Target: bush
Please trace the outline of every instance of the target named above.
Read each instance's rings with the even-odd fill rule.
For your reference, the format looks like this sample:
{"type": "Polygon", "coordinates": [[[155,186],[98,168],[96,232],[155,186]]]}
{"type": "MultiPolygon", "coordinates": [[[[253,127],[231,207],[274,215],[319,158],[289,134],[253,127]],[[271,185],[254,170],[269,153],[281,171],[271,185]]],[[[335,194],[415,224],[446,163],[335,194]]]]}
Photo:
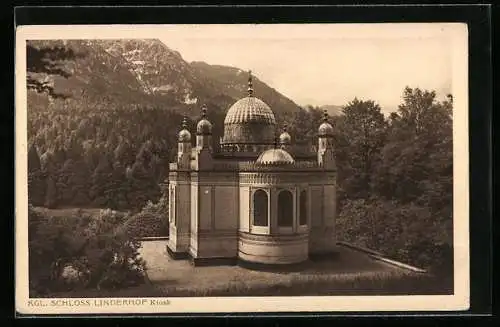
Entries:
{"type": "Polygon", "coordinates": [[[150,200],[140,212],[132,216],[124,225],[124,229],[129,236],[134,237],[151,237],[168,236],[169,232],[168,227],[168,202],[164,196],[158,201],[160,202],[153,204],[150,200]]]}
{"type": "Polygon", "coordinates": [[[45,216],[37,212],[34,208],[29,207],[29,254],[30,296],[43,296],[53,292],[83,288],[119,288],[138,284],[144,282],[144,262],[139,257],[138,251],[140,244],[129,237],[124,233],[116,232],[116,224],[122,223],[128,216],[109,210],[102,210],[98,216],[81,219],[45,216]]]}
{"type": "Polygon", "coordinates": [[[374,198],[369,200],[360,199],[347,202],[342,209],[338,218],[337,227],[339,237],[348,242],[379,251],[398,260],[437,271],[447,270],[451,272],[453,254],[451,237],[452,229],[445,219],[436,218],[427,207],[411,204],[402,204],[396,201],[390,201],[374,198]]]}

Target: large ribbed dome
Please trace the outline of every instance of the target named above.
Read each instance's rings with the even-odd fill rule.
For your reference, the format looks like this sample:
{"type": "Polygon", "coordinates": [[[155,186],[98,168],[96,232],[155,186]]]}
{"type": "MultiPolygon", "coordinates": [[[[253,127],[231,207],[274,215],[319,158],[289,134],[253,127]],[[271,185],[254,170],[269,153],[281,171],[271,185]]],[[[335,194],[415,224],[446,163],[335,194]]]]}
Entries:
{"type": "Polygon", "coordinates": [[[237,101],[228,111],[224,121],[224,136],[222,142],[224,144],[275,144],[275,133],[276,121],[273,113],[269,106],[261,100],[252,96],[248,96],[237,101]]]}
{"type": "Polygon", "coordinates": [[[248,87],[248,96],[241,99],[236,102],[229,108],[224,121],[224,135],[222,141],[223,145],[239,144],[244,145],[267,145],[275,143],[275,132],[276,120],[273,112],[267,104],[253,95],[253,87],[251,74],[249,74],[248,87]]]}
{"type": "Polygon", "coordinates": [[[231,106],[226,115],[224,122],[224,124],[234,124],[255,123],[271,125],[275,125],[276,121],[273,113],[270,107],[264,102],[258,98],[252,96],[248,96],[239,100],[231,106]]]}

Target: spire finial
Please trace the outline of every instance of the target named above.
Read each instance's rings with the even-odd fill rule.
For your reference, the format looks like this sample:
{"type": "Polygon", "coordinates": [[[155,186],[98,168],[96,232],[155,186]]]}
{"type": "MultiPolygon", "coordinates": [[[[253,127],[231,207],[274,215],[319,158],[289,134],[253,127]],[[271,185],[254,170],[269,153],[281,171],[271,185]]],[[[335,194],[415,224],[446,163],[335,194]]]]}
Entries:
{"type": "Polygon", "coordinates": [[[326,109],[325,108],[323,115],[323,121],[326,122],[328,121],[328,114],[326,109]]]}
{"type": "Polygon", "coordinates": [[[202,118],[206,118],[207,108],[206,104],[203,104],[202,109],[202,118]]]}
{"type": "Polygon", "coordinates": [[[186,116],[184,116],[182,121],[182,125],[183,129],[186,129],[187,127],[187,120],[186,116]]]}
{"type": "Polygon", "coordinates": [[[284,123],[283,130],[283,132],[287,132],[287,123],[284,123]]]}
{"type": "Polygon", "coordinates": [[[253,88],[252,75],[252,71],[250,70],[249,69],[248,85],[248,94],[250,97],[253,96],[253,88]]]}

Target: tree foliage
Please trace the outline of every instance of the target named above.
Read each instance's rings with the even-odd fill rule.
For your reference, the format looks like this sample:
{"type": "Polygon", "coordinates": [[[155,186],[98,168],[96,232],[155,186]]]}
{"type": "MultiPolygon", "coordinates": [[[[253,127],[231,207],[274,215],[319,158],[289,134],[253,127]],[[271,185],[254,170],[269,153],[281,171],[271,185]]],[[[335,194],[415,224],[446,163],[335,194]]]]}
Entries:
{"type": "Polygon", "coordinates": [[[155,237],[168,236],[169,232],[168,227],[168,193],[164,191],[163,195],[157,203],[155,203],[148,201],[143,209],[129,218],[123,225],[123,228],[126,233],[133,237],[155,237]]]}
{"type": "MultiPolygon", "coordinates": [[[[451,271],[453,255],[452,222],[453,205],[452,96],[441,102],[437,101],[435,92],[406,87],[403,93],[403,102],[396,113],[392,113],[384,123],[371,126],[372,144],[376,144],[376,161],[358,155],[356,144],[364,144],[351,133],[349,140],[354,137],[343,153],[338,158],[339,162],[339,185],[347,190],[347,198],[352,200],[344,202],[339,219],[339,236],[366,246],[374,248],[405,261],[442,271],[451,271]],[[350,166],[344,162],[361,160],[361,166],[369,165],[371,169],[369,176],[370,180],[359,179],[357,174],[348,175],[347,181],[340,177],[342,169],[350,166]],[[350,187],[351,179],[361,181],[361,188],[357,190],[350,187]],[[363,192],[363,187],[370,192],[363,192]]],[[[347,131],[338,131],[345,136],[352,129],[357,129],[352,123],[347,131]]],[[[342,141],[337,149],[341,151],[342,141]]],[[[357,117],[356,122],[364,122],[357,117]]]]}
{"type": "Polygon", "coordinates": [[[339,183],[342,187],[339,193],[341,199],[348,199],[367,198],[371,193],[371,186],[375,168],[380,158],[380,152],[385,142],[387,129],[386,128],[387,124],[379,106],[372,100],[364,101],[356,98],[343,108],[343,114],[335,126],[335,155],[339,171],[338,176],[339,183]]]}
{"type": "Polygon", "coordinates": [[[144,262],[139,256],[138,251],[140,244],[126,234],[116,230],[116,226],[121,224],[129,217],[111,210],[102,210],[98,216],[66,217],[53,217],[39,212],[30,205],[29,210],[29,228],[28,232],[29,252],[30,296],[45,296],[54,292],[79,288],[109,288],[124,287],[144,282],[144,262]]]}
{"type": "Polygon", "coordinates": [[[55,75],[67,78],[70,76],[70,72],[63,66],[66,61],[73,60],[82,55],[69,48],[62,46],[55,46],[51,47],[47,46],[36,46],[29,42],[28,42],[26,47],[27,65],[27,89],[34,90],[39,93],[45,93],[54,98],[67,98],[67,95],[55,91],[54,88],[53,82],[50,77],[55,75]],[[41,74],[44,78],[39,78],[41,74]]]}
{"type": "Polygon", "coordinates": [[[138,211],[150,200],[156,203],[161,195],[159,183],[163,182],[168,174],[168,163],[175,158],[177,143],[177,135],[182,117],[178,114],[159,108],[117,108],[109,107],[101,111],[94,108],[87,108],[85,104],[66,100],[71,106],[56,102],[44,111],[29,112],[28,138],[33,145],[28,158],[31,166],[36,167],[40,166],[40,171],[47,176],[44,180],[46,204],[54,207],[61,206],[105,207],[116,209],[132,209],[138,211]]]}

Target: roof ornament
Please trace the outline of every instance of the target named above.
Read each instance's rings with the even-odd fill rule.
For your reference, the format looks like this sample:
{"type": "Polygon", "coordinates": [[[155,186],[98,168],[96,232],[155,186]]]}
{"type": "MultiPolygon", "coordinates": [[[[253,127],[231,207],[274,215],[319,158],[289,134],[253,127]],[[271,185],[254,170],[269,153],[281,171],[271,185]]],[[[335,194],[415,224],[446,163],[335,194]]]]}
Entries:
{"type": "Polygon", "coordinates": [[[324,113],[323,122],[319,127],[318,131],[320,136],[332,136],[333,134],[333,129],[332,125],[328,122],[328,114],[326,110],[324,110],[324,113]]]}
{"type": "Polygon", "coordinates": [[[252,71],[250,70],[249,69],[248,86],[248,96],[251,97],[253,96],[253,92],[254,92],[253,88],[252,77],[252,71]]]}
{"type": "Polygon", "coordinates": [[[207,116],[207,108],[206,104],[203,104],[202,109],[202,118],[206,118],[207,116]]]}
{"type": "Polygon", "coordinates": [[[178,135],[178,138],[179,142],[189,142],[191,139],[191,134],[187,128],[187,119],[184,115],[184,117],[182,121],[182,128],[178,135]]]}
{"type": "Polygon", "coordinates": [[[279,137],[279,142],[281,146],[281,148],[284,148],[291,144],[291,137],[289,133],[287,131],[287,127],[288,127],[287,123],[284,123],[283,127],[283,131],[279,137]]]}

